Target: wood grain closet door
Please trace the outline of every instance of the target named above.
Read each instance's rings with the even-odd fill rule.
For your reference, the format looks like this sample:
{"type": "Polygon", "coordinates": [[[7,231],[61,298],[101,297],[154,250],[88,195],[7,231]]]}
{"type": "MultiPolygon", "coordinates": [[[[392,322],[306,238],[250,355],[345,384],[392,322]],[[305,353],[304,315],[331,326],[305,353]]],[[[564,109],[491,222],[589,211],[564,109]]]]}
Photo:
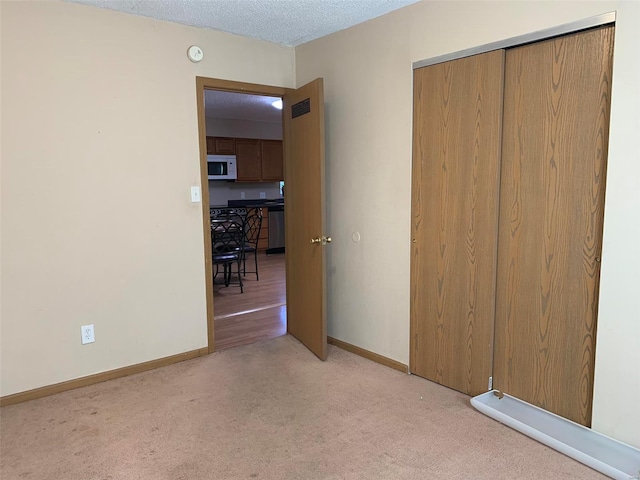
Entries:
{"type": "Polygon", "coordinates": [[[499,247],[498,260],[494,385],[497,389],[589,427],[591,418],[596,326],[609,117],[613,39],[614,29],[610,26],[508,50],[506,54],[499,247]]]}
{"type": "Polygon", "coordinates": [[[411,316],[411,349],[410,368],[413,373],[473,396],[487,390],[492,364],[497,229],[499,161],[504,51],[495,51],[418,69],[414,73],[414,126],[412,187],[411,316]]]}

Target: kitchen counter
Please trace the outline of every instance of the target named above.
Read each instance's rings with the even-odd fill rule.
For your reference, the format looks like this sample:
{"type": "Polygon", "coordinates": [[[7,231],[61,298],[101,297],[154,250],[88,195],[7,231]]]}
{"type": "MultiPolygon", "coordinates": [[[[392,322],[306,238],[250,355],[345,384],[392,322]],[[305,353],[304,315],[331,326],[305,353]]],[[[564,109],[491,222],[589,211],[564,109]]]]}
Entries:
{"type": "Polygon", "coordinates": [[[267,207],[275,205],[284,205],[284,201],[283,197],[278,199],[253,199],[231,200],[228,201],[228,207],[267,207]]]}

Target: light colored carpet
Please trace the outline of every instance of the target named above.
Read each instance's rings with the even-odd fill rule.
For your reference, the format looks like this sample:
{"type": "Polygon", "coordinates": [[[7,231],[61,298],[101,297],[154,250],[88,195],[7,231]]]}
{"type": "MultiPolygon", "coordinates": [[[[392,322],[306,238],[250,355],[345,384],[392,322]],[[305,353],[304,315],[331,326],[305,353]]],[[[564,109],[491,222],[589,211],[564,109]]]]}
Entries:
{"type": "Polygon", "coordinates": [[[244,347],[240,347],[160,369],[0,409],[1,445],[0,475],[1,479],[79,479],[86,480],[155,479],[188,480],[209,479],[602,479],[600,474],[478,413],[470,406],[468,397],[415,376],[406,375],[330,346],[328,362],[321,362],[293,338],[286,336],[244,347]]]}

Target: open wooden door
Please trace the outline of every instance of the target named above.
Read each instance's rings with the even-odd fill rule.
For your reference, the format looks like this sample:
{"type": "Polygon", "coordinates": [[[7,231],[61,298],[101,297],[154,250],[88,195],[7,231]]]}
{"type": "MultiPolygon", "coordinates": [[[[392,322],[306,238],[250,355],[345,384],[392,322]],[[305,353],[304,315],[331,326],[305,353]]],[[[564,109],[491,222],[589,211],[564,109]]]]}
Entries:
{"type": "Polygon", "coordinates": [[[285,200],[286,248],[287,330],[322,360],[326,360],[327,346],[325,278],[325,260],[324,251],[331,238],[325,237],[324,196],[324,118],[323,79],[316,80],[284,96],[283,101],[285,164],[285,200]]]}

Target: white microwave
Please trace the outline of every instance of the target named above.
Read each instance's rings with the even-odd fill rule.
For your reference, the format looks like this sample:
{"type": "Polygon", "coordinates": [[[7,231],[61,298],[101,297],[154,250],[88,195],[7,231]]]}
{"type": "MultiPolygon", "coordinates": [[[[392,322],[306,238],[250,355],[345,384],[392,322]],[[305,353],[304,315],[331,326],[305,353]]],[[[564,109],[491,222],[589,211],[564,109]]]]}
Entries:
{"type": "Polygon", "coordinates": [[[237,180],[236,158],[234,155],[207,155],[208,180],[237,180]]]}

